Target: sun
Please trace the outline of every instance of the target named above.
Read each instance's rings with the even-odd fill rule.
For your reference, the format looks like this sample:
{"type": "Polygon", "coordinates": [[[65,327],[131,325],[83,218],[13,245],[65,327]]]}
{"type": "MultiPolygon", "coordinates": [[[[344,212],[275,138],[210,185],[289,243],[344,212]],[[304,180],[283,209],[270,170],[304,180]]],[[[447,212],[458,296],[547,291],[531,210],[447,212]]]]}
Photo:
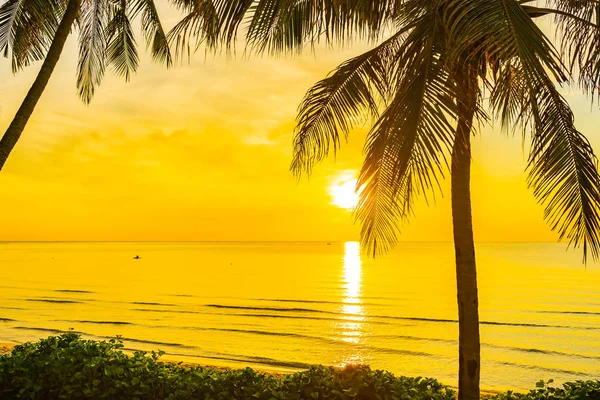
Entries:
{"type": "Polygon", "coordinates": [[[359,199],[359,192],[356,191],[357,181],[355,178],[346,179],[339,180],[333,183],[329,188],[329,192],[332,198],[332,204],[338,207],[346,209],[354,209],[358,205],[359,199]]]}

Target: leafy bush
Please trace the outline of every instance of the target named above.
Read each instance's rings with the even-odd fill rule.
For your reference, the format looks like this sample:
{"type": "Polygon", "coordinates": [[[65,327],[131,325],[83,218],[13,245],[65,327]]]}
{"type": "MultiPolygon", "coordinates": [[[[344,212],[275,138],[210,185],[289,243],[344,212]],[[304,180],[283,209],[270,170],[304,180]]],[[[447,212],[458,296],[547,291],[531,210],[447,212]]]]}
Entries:
{"type": "Polygon", "coordinates": [[[341,369],[319,366],[312,367],[306,371],[280,377],[257,372],[249,368],[242,370],[218,370],[200,367],[184,367],[177,364],[160,362],[159,358],[164,352],[153,353],[136,352],[131,357],[122,352],[123,344],[118,340],[103,342],[81,339],[78,334],[69,333],[59,336],[52,336],[35,343],[28,343],[14,347],[12,354],[0,356],[0,399],[138,399],[267,400],[326,399],[335,400],[431,399],[442,400],[454,398],[454,392],[432,379],[396,377],[388,372],[374,371],[364,366],[351,366],[341,369]]]}
{"type": "Polygon", "coordinates": [[[453,391],[433,379],[397,377],[388,372],[380,371],[372,371],[368,366],[349,366],[343,369],[328,368],[319,366],[312,367],[305,371],[286,376],[282,380],[282,388],[286,395],[285,400],[316,399],[352,399],[371,400],[392,399],[396,400],[413,399],[417,400],[434,399],[454,399],[453,391]]]}
{"type": "Polygon", "coordinates": [[[554,381],[551,380],[547,382],[541,381],[536,384],[537,389],[532,390],[528,393],[524,394],[510,392],[493,397],[493,399],[500,400],[564,400],[568,399],[577,400],[581,399],[592,400],[600,400],[600,381],[584,381],[568,382],[564,384],[562,388],[553,387],[547,386],[554,381]]]}
{"type": "MultiPolygon", "coordinates": [[[[433,379],[400,377],[384,371],[374,371],[366,366],[349,366],[342,369],[330,367],[314,366],[305,371],[283,376],[276,376],[258,372],[249,368],[241,370],[218,370],[201,367],[184,367],[179,364],[159,362],[163,352],[136,352],[130,357],[122,351],[123,345],[120,340],[101,341],[83,340],[75,333],[68,333],[60,336],[52,336],[35,343],[28,343],[14,347],[11,354],[0,356],[0,399],[146,399],[177,400],[182,399],[223,400],[411,400],[447,400],[455,398],[455,392],[433,379]]],[[[508,393],[495,396],[495,400],[546,400],[579,399],[600,400],[600,381],[580,381],[564,384],[562,388],[551,388],[543,381],[538,383],[538,388],[526,394],[508,393]]]]}

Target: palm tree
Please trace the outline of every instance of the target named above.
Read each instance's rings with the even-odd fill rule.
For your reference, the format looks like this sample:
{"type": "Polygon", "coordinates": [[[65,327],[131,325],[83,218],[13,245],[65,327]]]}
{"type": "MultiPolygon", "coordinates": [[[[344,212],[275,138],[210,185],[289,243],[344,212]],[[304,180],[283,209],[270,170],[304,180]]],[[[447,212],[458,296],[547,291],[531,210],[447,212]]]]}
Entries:
{"type": "Polygon", "coordinates": [[[589,252],[597,258],[600,247],[600,180],[594,154],[585,136],[575,128],[573,114],[556,85],[577,85],[593,97],[600,93],[600,7],[597,0],[548,0],[536,8],[530,0],[212,0],[180,0],[188,15],[168,34],[179,55],[187,53],[204,41],[210,49],[234,46],[241,23],[249,49],[261,52],[299,51],[307,44],[314,44],[322,38],[329,43],[341,43],[357,36],[373,40],[374,48],[345,62],[309,90],[299,110],[291,170],[297,175],[311,172],[314,164],[339,149],[342,137],[346,137],[358,120],[370,115],[376,118],[365,143],[365,158],[358,182],[362,190],[356,216],[362,222],[361,241],[374,256],[386,252],[396,243],[402,224],[411,214],[415,198],[436,192],[446,169],[450,169],[459,319],[459,399],[479,399],[480,347],[477,282],[470,195],[471,136],[476,133],[475,127],[494,117],[500,120],[505,130],[516,130],[531,139],[527,179],[538,201],[545,206],[545,217],[553,230],[575,247],[583,246],[584,262],[589,252]],[[536,24],[539,17],[553,22],[558,34],[550,39],[536,24]]]}
{"type": "Polygon", "coordinates": [[[107,65],[112,66],[116,74],[128,80],[137,69],[139,61],[137,47],[130,20],[140,14],[143,33],[154,60],[166,64],[168,68],[172,63],[171,53],[153,0],[7,0],[0,8],[0,50],[6,57],[11,56],[13,73],[16,73],[33,62],[43,60],[39,73],[11,123],[0,141],[0,171],[19,139],[58,62],[67,39],[74,25],[79,26],[79,57],[77,77],[78,94],[85,103],[89,103],[102,79],[107,65]]]}

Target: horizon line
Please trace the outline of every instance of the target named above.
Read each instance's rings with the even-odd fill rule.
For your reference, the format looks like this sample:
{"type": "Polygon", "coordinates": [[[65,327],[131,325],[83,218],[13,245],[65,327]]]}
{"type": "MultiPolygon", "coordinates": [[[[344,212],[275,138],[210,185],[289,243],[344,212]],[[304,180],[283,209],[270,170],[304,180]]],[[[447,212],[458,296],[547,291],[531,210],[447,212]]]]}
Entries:
{"type": "MultiPolygon", "coordinates": [[[[335,243],[360,242],[360,240],[0,240],[0,243],[335,243]]],[[[542,240],[489,240],[477,241],[476,239],[475,243],[550,243],[563,244],[568,242],[542,240]]],[[[407,243],[453,243],[453,240],[405,240],[397,242],[398,244],[407,243]]]]}

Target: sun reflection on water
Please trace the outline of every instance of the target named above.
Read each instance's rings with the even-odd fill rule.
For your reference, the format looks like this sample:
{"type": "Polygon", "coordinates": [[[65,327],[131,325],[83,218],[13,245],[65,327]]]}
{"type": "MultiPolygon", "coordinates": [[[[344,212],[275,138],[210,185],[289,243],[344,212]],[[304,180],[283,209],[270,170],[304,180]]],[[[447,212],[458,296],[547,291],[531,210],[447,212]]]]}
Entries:
{"type": "MultiPolygon", "coordinates": [[[[342,301],[341,311],[344,315],[342,320],[337,327],[341,330],[342,340],[347,343],[356,345],[360,344],[363,336],[363,325],[365,318],[365,312],[362,303],[362,263],[360,255],[360,244],[357,242],[346,242],[344,247],[343,270],[343,287],[344,289],[342,301]]],[[[359,363],[364,360],[358,348],[354,351],[345,355],[342,364],[355,363],[359,363]]]]}

